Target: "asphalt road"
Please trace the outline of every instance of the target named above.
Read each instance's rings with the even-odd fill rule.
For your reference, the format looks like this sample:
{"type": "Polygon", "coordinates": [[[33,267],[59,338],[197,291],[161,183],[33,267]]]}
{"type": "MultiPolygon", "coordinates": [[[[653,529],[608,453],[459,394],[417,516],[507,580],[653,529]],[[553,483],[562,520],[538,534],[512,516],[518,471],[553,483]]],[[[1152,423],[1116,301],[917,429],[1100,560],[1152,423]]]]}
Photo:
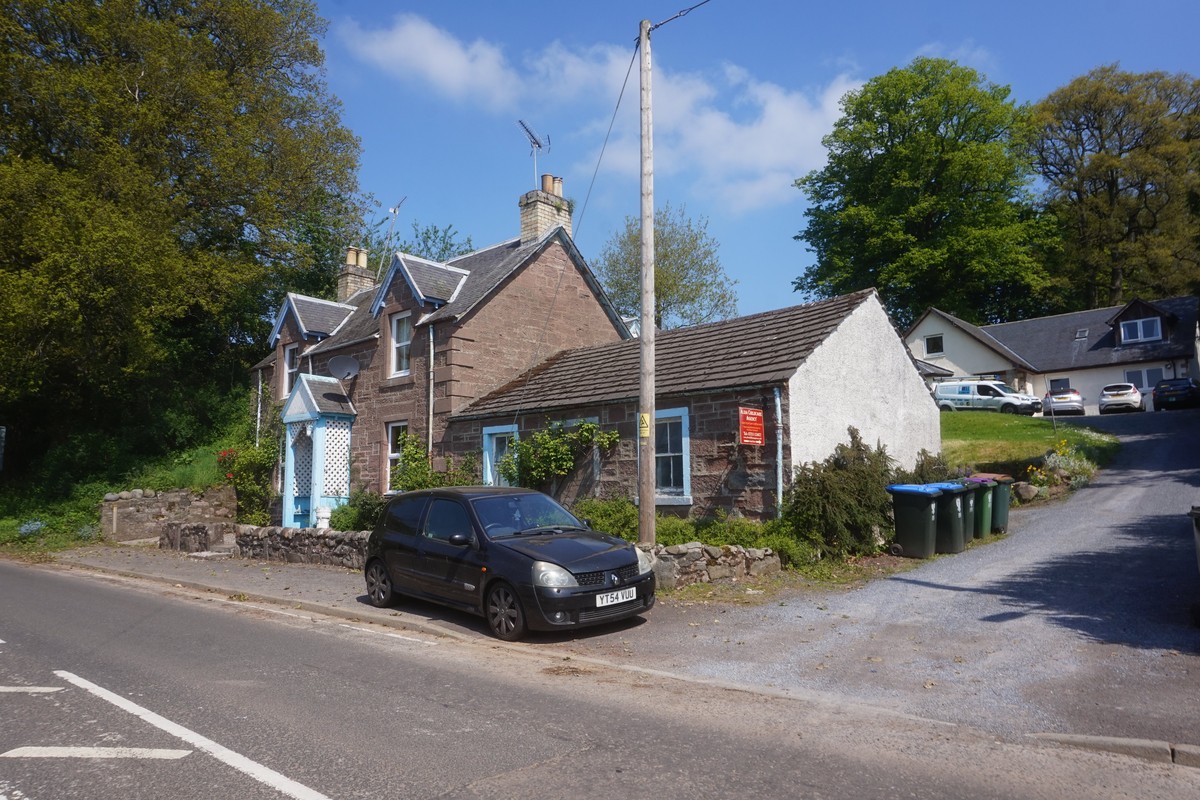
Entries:
{"type": "Polygon", "coordinates": [[[789,595],[756,607],[662,606],[643,625],[630,625],[616,637],[583,638],[572,644],[576,652],[727,683],[769,687],[794,696],[820,695],[864,702],[914,715],[970,725],[1004,736],[1050,733],[1146,738],[1200,744],[1200,631],[1190,623],[1190,606],[1200,600],[1200,577],[1188,510],[1200,501],[1200,410],[1060,419],[1113,432],[1125,442],[1118,460],[1067,501],[1011,511],[1009,536],[990,544],[921,564],[920,568],[849,591],[789,595]]]}
{"type": "Polygon", "coordinates": [[[801,701],[721,689],[479,642],[471,643],[219,600],[189,598],[166,589],[0,563],[0,797],[15,800],[119,798],[465,798],[568,797],[1057,798],[1086,786],[1089,797],[1193,797],[1200,791],[1200,770],[1031,743],[1005,743],[971,730],[899,717],[851,704],[801,701]]]}

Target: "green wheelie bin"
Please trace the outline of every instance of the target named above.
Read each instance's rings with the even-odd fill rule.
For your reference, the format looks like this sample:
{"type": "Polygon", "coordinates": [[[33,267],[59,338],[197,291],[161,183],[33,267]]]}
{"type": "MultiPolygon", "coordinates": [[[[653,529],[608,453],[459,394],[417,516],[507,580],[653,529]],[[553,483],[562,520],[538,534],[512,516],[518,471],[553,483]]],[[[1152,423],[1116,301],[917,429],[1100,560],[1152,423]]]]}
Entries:
{"type": "Polygon", "coordinates": [[[924,559],[933,556],[935,552],[937,511],[936,500],[942,494],[941,490],[924,485],[906,484],[896,484],[885,487],[892,498],[896,534],[889,551],[894,555],[924,559]]]}
{"type": "Polygon", "coordinates": [[[996,481],[972,476],[966,479],[967,484],[973,484],[976,488],[974,512],[974,539],[981,539],[991,534],[992,524],[993,489],[998,485],[996,481]]]}
{"type": "Polygon", "coordinates": [[[971,490],[959,482],[941,482],[924,485],[941,490],[942,494],[936,501],[937,515],[935,549],[935,553],[961,553],[965,548],[963,533],[963,496],[971,490]]]}
{"type": "Polygon", "coordinates": [[[977,478],[986,478],[996,482],[993,492],[992,515],[992,532],[1006,533],[1008,526],[1008,517],[1011,498],[1011,486],[1014,480],[1010,475],[994,473],[978,473],[971,476],[977,478]]]}

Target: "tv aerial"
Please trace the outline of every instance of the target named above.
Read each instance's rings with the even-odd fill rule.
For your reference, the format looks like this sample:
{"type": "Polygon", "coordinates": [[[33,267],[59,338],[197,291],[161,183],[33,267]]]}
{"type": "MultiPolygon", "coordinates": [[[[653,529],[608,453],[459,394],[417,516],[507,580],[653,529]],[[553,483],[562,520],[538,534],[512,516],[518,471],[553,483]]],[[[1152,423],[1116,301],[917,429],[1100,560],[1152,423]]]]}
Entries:
{"type": "Polygon", "coordinates": [[[357,375],[360,370],[360,366],[358,362],[354,357],[348,356],[333,356],[328,363],[328,369],[331,375],[341,381],[349,380],[357,375]]]}
{"type": "Polygon", "coordinates": [[[538,185],[537,153],[542,150],[549,152],[550,146],[550,137],[546,135],[544,143],[525,121],[519,119],[518,123],[525,134],[531,146],[531,156],[533,157],[534,177],[534,183],[535,189],[538,185]]]}

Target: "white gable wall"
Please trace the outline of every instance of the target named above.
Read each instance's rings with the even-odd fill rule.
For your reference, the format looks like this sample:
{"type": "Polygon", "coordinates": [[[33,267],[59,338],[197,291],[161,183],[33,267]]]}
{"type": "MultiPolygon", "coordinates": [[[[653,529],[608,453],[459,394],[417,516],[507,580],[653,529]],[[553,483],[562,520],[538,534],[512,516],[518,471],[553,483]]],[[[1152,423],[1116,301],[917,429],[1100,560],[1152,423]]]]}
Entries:
{"type": "Polygon", "coordinates": [[[890,456],[906,467],[912,467],[921,448],[937,454],[941,449],[939,410],[877,297],[871,297],[858,306],[814,352],[789,380],[789,421],[793,464],[825,460],[839,443],[848,443],[847,427],[856,427],[867,445],[883,444],[890,456]]]}
{"type": "Polygon", "coordinates": [[[967,376],[1003,373],[1017,367],[1014,363],[936,314],[929,314],[904,338],[913,357],[953,371],[956,376],[967,376]],[[925,336],[942,335],[944,354],[940,356],[928,356],[925,351],[925,336]]]}

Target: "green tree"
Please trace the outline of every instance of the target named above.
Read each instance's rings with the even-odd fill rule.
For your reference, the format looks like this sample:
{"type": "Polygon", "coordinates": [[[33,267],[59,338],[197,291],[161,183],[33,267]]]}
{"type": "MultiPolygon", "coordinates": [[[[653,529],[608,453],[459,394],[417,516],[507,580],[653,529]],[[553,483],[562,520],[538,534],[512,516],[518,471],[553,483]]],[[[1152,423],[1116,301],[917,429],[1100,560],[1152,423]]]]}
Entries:
{"type": "Polygon", "coordinates": [[[0,302],[0,423],[10,426],[8,475],[28,456],[84,433],[110,433],[130,447],[156,450],[184,443],[205,432],[220,398],[247,379],[247,366],[262,354],[266,316],[289,289],[319,290],[330,285],[337,250],[363,218],[355,180],[359,142],[339,121],[339,104],[325,89],[319,40],[325,29],[311,0],[109,0],[0,0],[0,302]]]}
{"type": "Polygon", "coordinates": [[[1034,145],[1035,167],[1047,184],[1046,202],[1059,221],[1064,240],[1063,279],[1072,288],[1072,305],[1080,309],[1119,304],[1132,295],[1154,297],[1200,290],[1200,215],[1195,201],[1200,194],[1200,81],[1187,75],[1170,75],[1160,72],[1128,73],[1111,64],[1094,70],[1052,93],[1036,107],[1037,138],[1034,145]]]}
{"type": "MultiPolygon", "coordinates": [[[[719,245],[707,232],[707,218],[688,219],[685,207],[675,209],[668,203],[654,212],[655,268],[655,300],[654,319],[659,328],[671,328],[731,318],[737,314],[736,281],[730,278],[721,266],[718,254],[719,245]]],[[[639,316],[641,305],[641,226],[639,217],[627,216],[623,230],[616,232],[603,247],[595,271],[609,298],[623,317],[639,316]]]]}
{"type": "Polygon", "coordinates": [[[1009,88],[990,83],[973,70],[942,59],[918,58],[905,68],[892,69],[842,98],[843,115],[823,142],[828,151],[828,163],[795,182],[810,200],[806,228],[798,235],[816,255],[816,262],[793,286],[818,297],[830,297],[874,286],[897,324],[907,325],[931,305],[976,323],[1001,321],[1037,311],[1049,281],[1042,266],[1042,251],[1053,248],[1049,226],[1035,215],[1027,189],[1032,174],[1028,155],[1029,113],[1009,100],[1009,88]]]}

